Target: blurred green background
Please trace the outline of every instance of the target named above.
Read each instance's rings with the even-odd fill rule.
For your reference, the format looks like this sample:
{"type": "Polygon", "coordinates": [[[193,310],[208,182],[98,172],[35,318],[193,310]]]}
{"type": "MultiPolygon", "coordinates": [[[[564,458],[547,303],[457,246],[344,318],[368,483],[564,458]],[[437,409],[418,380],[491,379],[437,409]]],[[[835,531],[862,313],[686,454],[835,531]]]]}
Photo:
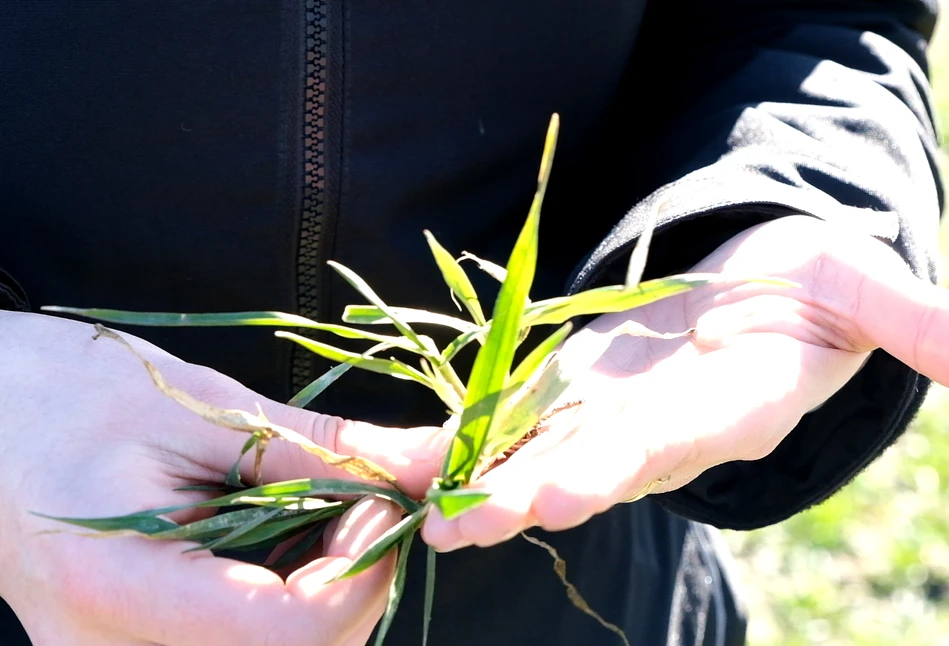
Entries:
{"type": "MultiPolygon", "coordinates": [[[[732,547],[751,616],[749,640],[751,646],[800,646],[814,644],[833,646],[913,646],[949,644],[949,390],[934,389],[913,427],[900,441],[851,484],[828,501],[781,524],[754,532],[725,532],[732,547]]],[[[944,15],[929,53],[935,100],[941,127],[949,140],[949,0],[941,0],[944,15]]],[[[949,218],[944,218],[941,237],[944,284],[949,268],[949,218]]],[[[943,144],[943,175],[949,182],[949,146],[943,144]]]]}

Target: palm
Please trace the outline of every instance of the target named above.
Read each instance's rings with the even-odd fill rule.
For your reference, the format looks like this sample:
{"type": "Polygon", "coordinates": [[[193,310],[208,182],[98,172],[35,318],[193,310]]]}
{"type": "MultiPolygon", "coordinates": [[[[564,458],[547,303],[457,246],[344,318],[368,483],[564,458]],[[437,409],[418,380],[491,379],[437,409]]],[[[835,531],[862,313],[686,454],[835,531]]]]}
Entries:
{"type": "Polygon", "coordinates": [[[567,398],[583,404],[550,419],[549,430],[481,481],[494,494],[487,505],[449,523],[435,516],[425,529],[425,538],[440,548],[493,544],[533,524],[556,530],[574,526],[641,491],[649,482],[662,478],[658,492],[679,488],[709,468],[728,461],[757,459],[769,454],[807,412],[823,403],[858,371],[871,350],[880,344],[917,369],[936,367],[935,379],[949,380],[948,364],[928,351],[920,358],[917,347],[943,347],[930,335],[915,336],[912,321],[926,316],[940,296],[912,276],[901,259],[883,244],[870,238],[855,240],[812,218],[788,217],[755,228],[735,237],[695,267],[696,271],[785,278],[801,285],[797,288],[738,282],[706,288],[626,313],[601,316],[569,340],[561,352],[580,356],[603,352],[591,370],[570,388],[567,398]],[[670,340],[623,334],[629,320],[663,334],[696,328],[694,334],[670,340]],[[885,302],[894,293],[918,306],[902,309],[903,323],[887,319],[898,304],[885,302]]]}

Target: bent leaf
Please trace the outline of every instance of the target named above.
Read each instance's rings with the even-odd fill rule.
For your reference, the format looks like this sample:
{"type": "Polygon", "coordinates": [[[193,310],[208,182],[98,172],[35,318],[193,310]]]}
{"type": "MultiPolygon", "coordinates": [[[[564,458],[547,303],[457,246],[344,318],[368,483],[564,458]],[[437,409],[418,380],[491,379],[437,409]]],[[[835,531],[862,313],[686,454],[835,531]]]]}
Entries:
{"type": "Polygon", "coordinates": [[[157,368],[138,353],[123,337],[97,323],[95,338],[104,337],[117,341],[141,361],[158,389],[184,407],[213,424],[233,430],[250,433],[260,433],[261,437],[258,442],[275,435],[299,446],[304,450],[316,456],[326,463],[341,469],[362,479],[394,482],[395,478],[379,466],[359,456],[345,456],[337,454],[316,444],[298,432],[272,423],[260,412],[256,416],[246,411],[235,409],[221,409],[202,402],[187,393],[168,384],[157,368]]]}
{"type": "Polygon", "coordinates": [[[481,270],[502,284],[507,277],[507,270],[503,267],[492,262],[480,258],[466,251],[463,251],[460,259],[474,261],[481,270]]]}
{"type": "Polygon", "coordinates": [[[483,325],[486,321],[476,292],[466,273],[455,258],[439,244],[431,232],[426,230],[424,234],[445,282],[451,291],[462,303],[469,312],[477,325],[483,325]]]}
{"type": "Polygon", "coordinates": [[[327,261],[327,264],[335,270],[352,286],[373,305],[380,309],[383,313],[391,319],[392,323],[402,335],[411,341],[421,350],[425,353],[431,352],[431,348],[424,343],[407,322],[402,320],[395,309],[389,307],[359,275],[343,265],[334,261],[327,261]]]}

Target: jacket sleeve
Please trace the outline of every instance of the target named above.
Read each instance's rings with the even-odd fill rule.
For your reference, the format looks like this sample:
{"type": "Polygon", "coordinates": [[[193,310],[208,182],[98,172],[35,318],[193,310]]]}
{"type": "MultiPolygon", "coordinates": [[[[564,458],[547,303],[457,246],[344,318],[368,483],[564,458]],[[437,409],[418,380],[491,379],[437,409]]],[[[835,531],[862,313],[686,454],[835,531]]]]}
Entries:
{"type": "MultiPolygon", "coordinates": [[[[572,291],[616,278],[649,213],[665,202],[653,249],[652,274],[686,269],[742,228],[787,214],[803,214],[843,223],[856,234],[886,238],[919,277],[935,282],[936,238],[942,195],[936,165],[937,142],[929,100],[925,51],[936,20],[936,0],[692,0],[683,3],[651,2],[625,90],[637,96],[655,137],[630,144],[648,154],[647,170],[653,191],[634,206],[579,268],[572,291]]],[[[729,463],[713,468],[682,489],[655,497],[668,511],[724,528],[749,529],[777,522],[821,501],[848,482],[901,434],[921,404],[929,382],[880,350],[848,384],[820,408],[809,414],[772,454],[758,461],[729,463]]]]}

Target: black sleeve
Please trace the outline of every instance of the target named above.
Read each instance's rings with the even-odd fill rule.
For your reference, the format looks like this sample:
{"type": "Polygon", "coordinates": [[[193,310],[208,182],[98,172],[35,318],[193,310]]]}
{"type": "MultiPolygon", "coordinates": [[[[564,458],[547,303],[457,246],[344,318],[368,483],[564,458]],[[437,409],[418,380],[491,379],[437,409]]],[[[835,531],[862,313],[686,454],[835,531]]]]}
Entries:
{"type": "MultiPolygon", "coordinates": [[[[631,145],[649,158],[644,167],[655,190],[633,207],[579,269],[572,291],[615,278],[649,213],[665,201],[649,270],[654,274],[683,269],[713,250],[724,239],[753,224],[788,214],[803,214],[844,223],[856,234],[886,238],[920,278],[935,281],[936,236],[942,197],[935,160],[937,149],[927,81],[926,44],[936,21],[936,0],[741,0],[652,1],[626,88],[645,112],[653,138],[641,134],[631,145]]],[[[770,456],[754,462],[735,462],[715,467],[678,491],[658,496],[658,502],[674,513],[721,527],[747,529],[774,523],[825,499],[850,480],[900,435],[920,405],[929,382],[880,350],[856,376],[817,411],[810,413],[770,456]]]]}

